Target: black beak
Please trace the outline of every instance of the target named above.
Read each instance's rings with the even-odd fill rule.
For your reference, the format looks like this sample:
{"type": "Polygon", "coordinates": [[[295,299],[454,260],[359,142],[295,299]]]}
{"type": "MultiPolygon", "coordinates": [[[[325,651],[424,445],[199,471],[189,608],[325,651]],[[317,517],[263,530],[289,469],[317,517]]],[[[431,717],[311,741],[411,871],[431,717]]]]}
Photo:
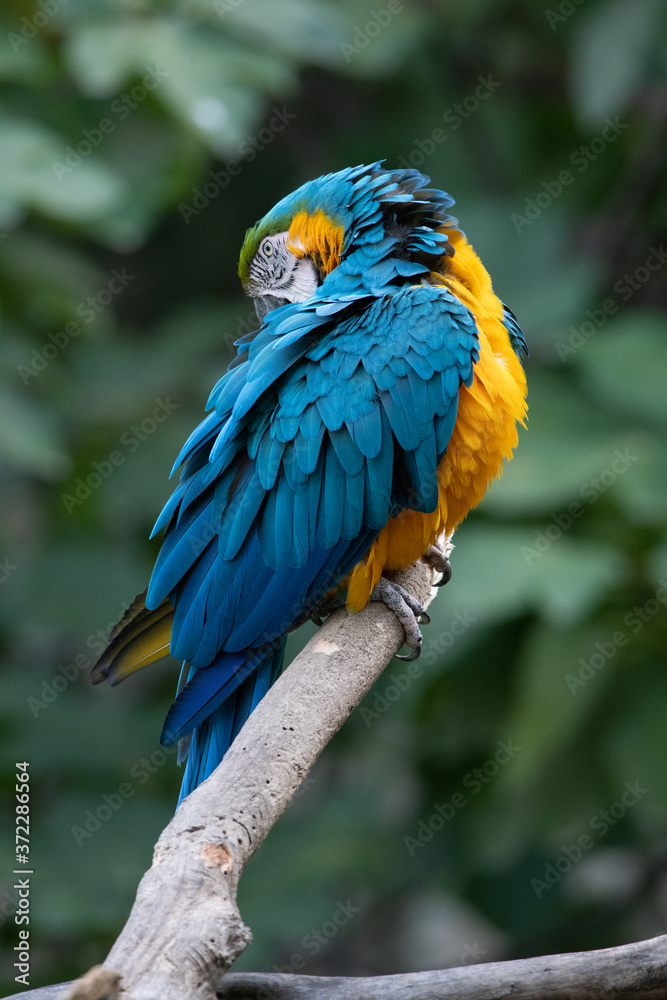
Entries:
{"type": "Polygon", "coordinates": [[[256,296],[254,302],[256,313],[259,320],[260,324],[264,321],[265,316],[272,310],[288,303],[289,300],[272,295],[256,296]]]}

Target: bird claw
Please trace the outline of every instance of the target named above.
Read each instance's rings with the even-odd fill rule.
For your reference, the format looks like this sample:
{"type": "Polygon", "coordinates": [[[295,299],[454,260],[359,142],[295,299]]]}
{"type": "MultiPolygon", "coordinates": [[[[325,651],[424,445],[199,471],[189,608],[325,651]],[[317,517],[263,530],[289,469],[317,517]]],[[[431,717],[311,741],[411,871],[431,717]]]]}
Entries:
{"type": "Polygon", "coordinates": [[[310,616],[311,621],[318,627],[322,626],[324,622],[322,619],[344,606],[344,603],[336,597],[330,597],[324,599],[318,606],[311,611],[310,616]]]}
{"type": "Polygon", "coordinates": [[[451,568],[448,563],[448,568],[442,575],[440,579],[433,584],[437,589],[445,585],[450,581],[452,576],[452,572],[451,568]]]}
{"type": "Polygon", "coordinates": [[[396,654],[395,658],[400,660],[407,661],[412,661],[418,659],[421,653],[421,645],[412,649],[412,651],[408,654],[396,654]]]}
{"type": "Polygon", "coordinates": [[[449,582],[452,576],[451,566],[448,557],[452,547],[451,543],[446,541],[444,548],[434,544],[430,546],[422,557],[422,560],[428,564],[435,572],[441,574],[441,578],[432,585],[438,588],[443,586],[449,582]]]}
{"type": "Polygon", "coordinates": [[[382,576],[370,595],[370,601],[381,601],[395,613],[405,632],[405,644],[411,647],[411,653],[402,655],[397,654],[398,659],[410,661],[419,658],[423,638],[419,627],[420,623],[426,624],[430,623],[430,618],[421,603],[398,584],[382,576]]]}

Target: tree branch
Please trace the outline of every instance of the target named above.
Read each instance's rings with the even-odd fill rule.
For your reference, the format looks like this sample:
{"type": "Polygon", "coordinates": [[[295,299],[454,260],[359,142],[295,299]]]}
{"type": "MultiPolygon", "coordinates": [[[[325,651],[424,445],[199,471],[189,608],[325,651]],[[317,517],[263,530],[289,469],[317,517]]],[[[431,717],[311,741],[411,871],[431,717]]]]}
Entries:
{"type": "MultiPolygon", "coordinates": [[[[392,612],[382,604],[372,604],[355,617],[341,611],[332,615],[261,701],[214,773],[186,799],[156,844],[152,865],[141,881],[130,917],[103,966],[120,974],[128,998],[214,1000],[228,968],[252,939],[236,905],[236,889],[244,866],[281,815],[322,750],[357,705],[404,641],[403,629],[392,612]]],[[[402,585],[426,605],[432,598],[432,570],[420,562],[399,576],[402,585]]],[[[86,995],[96,996],[93,977],[86,995]]]]}
{"type": "MultiPolygon", "coordinates": [[[[227,974],[217,994],[218,1000],[398,1000],[427,998],[432,1000],[527,1000],[662,1000],[667,994],[667,935],[645,941],[603,950],[408,974],[365,978],[323,977],[275,974],[227,974]]],[[[6,1000],[56,1000],[68,983],[13,995],[6,1000]]],[[[103,988],[93,994],[100,1000],[113,998],[113,993],[102,993],[103,988]]]]}
{"type": "Polygon", "coordinates": [[[399,1000],[427,998],[433,1000],[517,1000],[663,1000],[667,995],[667,935],[646,941],[598,951],[567,954],[400,975],[373,977],[322,977],[289,975],[229,974],[218,994],[218,1000],[399,1000]]]}
{"type": "MultiPolygon", "coordinates": [[[[157,842],[152,866],[142,879],[131,914],[103,967],[97,967],[75,982],[22,993],[24,1000],[116,1000],[121,986],[124,1000],[404,1000],[508,1000],[587,1000],[612,996],[616,1000],[656,1000],[667,996],[667,936],[611,949],[392,976],[357,978],[225,973],[251,938],[237,908],[236,891],[243,868],[285,808],[315,760],[388,663],[403,641],[403,631],[392,611],[380,604],[372,604],[356,617],[338,611],[325,624],[258,705],[215,773],[187,798],[157,842]]],[[[404,587],[426,604],[432,599],[431,570],[420,562],[398,578],[404,587]]]]}

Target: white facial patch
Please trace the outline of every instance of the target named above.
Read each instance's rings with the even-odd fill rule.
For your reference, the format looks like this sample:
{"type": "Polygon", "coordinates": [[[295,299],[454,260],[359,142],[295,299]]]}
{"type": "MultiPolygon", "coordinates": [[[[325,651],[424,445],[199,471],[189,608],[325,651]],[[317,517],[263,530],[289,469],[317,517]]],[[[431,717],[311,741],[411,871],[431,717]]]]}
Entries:
{"type": "Polygon", "coordinates": [[[283,291],[283,296],[292,302],[300,302],[305,300],[314,294],[318,286],[318,276],[314,266],[311,261],[306,258],[296,259],[296,265],[292,273],[292,282],[289,288],[283,291]]]}
{"type": "Polygon", "coordinates": [[[288,233],[284,232],[263,238],[250,266],[248,290],[253,297],[271,295],[289,302],[300,302],[310,297],[318,287],[318,276],[313,264],[309,259],[296,257],[287,247],[288,233]]]}

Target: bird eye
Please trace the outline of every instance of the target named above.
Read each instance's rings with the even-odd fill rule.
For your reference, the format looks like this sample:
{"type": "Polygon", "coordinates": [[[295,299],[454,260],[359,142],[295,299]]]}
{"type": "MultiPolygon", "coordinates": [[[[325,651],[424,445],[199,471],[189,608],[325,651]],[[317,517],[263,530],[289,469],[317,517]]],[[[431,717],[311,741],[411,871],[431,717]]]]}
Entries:
{"type": "Polygon", "coordinates": [[[261,247],[262,252],[265,257],[272,257],[274,250],[273,245],[270,240],[265,240],[261,247]]]}

